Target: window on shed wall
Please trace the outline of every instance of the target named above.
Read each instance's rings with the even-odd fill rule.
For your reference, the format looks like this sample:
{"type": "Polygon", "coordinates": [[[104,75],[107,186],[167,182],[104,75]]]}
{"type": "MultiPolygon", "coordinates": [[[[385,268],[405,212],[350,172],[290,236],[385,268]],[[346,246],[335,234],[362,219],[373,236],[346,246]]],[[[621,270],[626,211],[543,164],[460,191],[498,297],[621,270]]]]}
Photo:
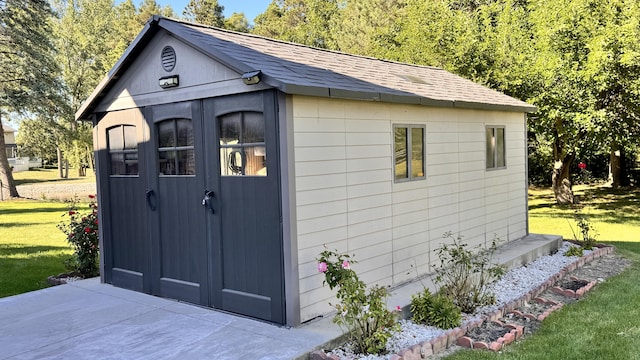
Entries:
{"type": "Polygon", "coordinates": [[[136,135],[136,127],[131,125],[118,125],[107,129],[107,143],[110,165],[110,175],[114,176],[133,176],[138,175],[138,153],[136,135]]]}
{"type": "Polygon", "coordinates": [[[486,169],[497,169],[506,167],[505,140],[505,130],[504,126],[486,126],[486,169]]]}
{"type": "Polygon", "coordinates": [[[194,138],[192,121],[188,119],[169,119],[156,124],[158,143],[159,175],[195,175],[195,165],[194,138]]]}
{"type": "Polygon", "coordinates": [[[394,125],[394,178],[396,182],[418,180],[426,178],[425,173],[424,148],[425,140],[425,127],[420,125],[394,125]]]}

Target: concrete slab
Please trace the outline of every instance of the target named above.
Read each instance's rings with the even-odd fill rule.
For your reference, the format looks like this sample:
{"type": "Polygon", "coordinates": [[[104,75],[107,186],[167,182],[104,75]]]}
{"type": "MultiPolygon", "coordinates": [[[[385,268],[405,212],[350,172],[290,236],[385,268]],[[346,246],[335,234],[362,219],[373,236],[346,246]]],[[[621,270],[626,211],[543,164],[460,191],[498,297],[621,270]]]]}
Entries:
{"type": "MultiPolygon", "coordinates": [[[[322,348],[329,348],[341,341],[342,332],[328,317],[317,319],[297,328],[286,328],[214,310],[161,298],[102,284],[95,278],[0,299],[0,359],[215,359],[222,360],[245,359],[307,359],[308,352],[322,348]]],[[[559,236],[532,235],[500,247],[497,256],[498,261],[510,267],[519,266],[556,250],[563,240],[559,236]]],[[[388,305],[392,309],[399,305],[408,311],[411,295],[420,292],[425,286],[435,291],[435,286],[429,277],[392,289],[388,305]]]]}
{"type": "Polygon", "coordinates": [[[0,299],[0,359],[175,359],[290,359],[304,356],[308,352],[340,335],[339,329],[333,323],[330,330],[314,327],[286,328],[213,310],[122,289],[101,283],[95,278],[10,297],[0,299]]]}

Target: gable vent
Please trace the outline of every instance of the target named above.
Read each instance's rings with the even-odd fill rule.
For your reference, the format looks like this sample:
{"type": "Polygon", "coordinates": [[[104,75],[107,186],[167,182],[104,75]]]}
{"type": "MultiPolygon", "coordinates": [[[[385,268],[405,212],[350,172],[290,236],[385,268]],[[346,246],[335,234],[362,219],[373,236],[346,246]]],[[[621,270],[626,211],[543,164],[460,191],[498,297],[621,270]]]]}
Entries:
{"type": "Polygon", "coordinates": [[[167,46],[163,48],[161,55],[161,63],[163,68],[166,72],[170,72],[175,68],[176,62],[176,54],[174,49],[170,46],[167,46]]]}

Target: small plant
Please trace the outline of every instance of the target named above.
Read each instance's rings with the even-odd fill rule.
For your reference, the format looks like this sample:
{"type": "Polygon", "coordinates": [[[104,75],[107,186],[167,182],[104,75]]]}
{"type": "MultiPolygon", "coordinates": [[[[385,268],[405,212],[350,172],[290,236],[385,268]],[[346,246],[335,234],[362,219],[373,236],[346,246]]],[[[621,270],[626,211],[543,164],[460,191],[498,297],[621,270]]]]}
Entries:
{"type": "Polygon", "coordinates": [[[424,324],[434,326],[443,329],[449,329],[459,326],[461,322],[461,311],[459,307],[455,305],[451,299],[445,296],[439,294],[434,296],[426,287],[423,292],[416,295],[412,295],[411,305],[410,306],[412,314],[412,320],[416,323],[424,324]]]}
{"type": "Polygon", "coordinates": [[[568,257],[573,256],[582,257],[583,255],[583,248],[578,246],[571,246],[564,255],[568,257]]]}
{"type": "Polygon", "coordinates": [[[490,247],[478,246],[475,252],[468,249],[461,236],[455,237],[449,232],[444,234],[443,238],[452,240],[450,244],[444,243],[435,251],[441,263],[435,269],[436,276],[435,281],[440,287],[439,293],[448,297],[465,313],[472,313],[480,306],[495,304],[495,295],[489,291],[488,285],[501,277],[505,271],[503,267],[492,263],[493,256],[497,248],[498,237],[493,239],[490,247]]]}
{"type": "Polygon", "coordinates": [[[581,238],[579,238],[572,226],[571,228],[575,241],[580,243],[581,248],[587,250],[591,250],[596,244],[596,238],[597,234],[593,226],[586,215],[582,214],[579,209],[576,209],[574,213],[574,219],[576,223],[577,228],[581,238]]]}
{"type": "Polygon", "coordinates": [[[68,217],[68,222],[63,221],[57,226],[67,236],[67,241],[74,247],[74,255],[65,264],[69,270],[79,273],[82,277],[86,278],[95,276],[99,274],[99,250],[97,206],[95,196],[90,195],[89,211],[84,212],[80,212],[78,208],[78,199],[75,198],[70,201],[68,212],[62,215],[68,217]]]}
{"type": "Polygon", "coordinates": [[[360,280],[355,272],[351,268],[351,264],[355,263],[348,254],[340,254],[336,251],[325,250],[320,255],[318,262],[318,271],[324,273],[325,279],[322,284],[328,284],[331,289],[338,288],[336,296],[340,303],[334,306],[338,312],[333,321],[340,326],[346,328],[356,353],[380,354],[385,352],[387,341],[392,336],[392,331],[397,329],[395,314],[387,309],[386,302],[388,295],[387,289],[377,285],[372,286],[367,293],[365,283],[360,280]]]}

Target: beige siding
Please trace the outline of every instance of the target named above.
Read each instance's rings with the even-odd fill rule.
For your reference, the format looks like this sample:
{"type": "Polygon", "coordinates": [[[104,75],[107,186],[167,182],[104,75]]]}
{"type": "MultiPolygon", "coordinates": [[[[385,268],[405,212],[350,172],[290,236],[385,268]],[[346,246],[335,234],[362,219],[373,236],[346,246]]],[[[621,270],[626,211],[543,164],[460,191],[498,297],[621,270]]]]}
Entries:
{"type": "Polygon", "coordinates": [[[521,113],[432,108],[416,106],[293,96],[297,219],[297,238],[301,299],[301,320],[305,321],[329,311],[333,292],[322,286],[322,276],[317,273],[315,259],[325,246],[354,254],[358,263],[353,266],[363,280],[371,284],[396,285],[427,272],[438,262],[434,251],[443,241],[442,234],[451,231],[473,245],[488,243],[496,235],[503,241],[512,241],[526,234],[526,193],[524,121],[521,113]],[[398,183],[393,182],[393,124],[424,124],[426,128],[426,180],[398,183]],[[485,170],[485,125],[506,126],[507,169],[485,170]]]}

